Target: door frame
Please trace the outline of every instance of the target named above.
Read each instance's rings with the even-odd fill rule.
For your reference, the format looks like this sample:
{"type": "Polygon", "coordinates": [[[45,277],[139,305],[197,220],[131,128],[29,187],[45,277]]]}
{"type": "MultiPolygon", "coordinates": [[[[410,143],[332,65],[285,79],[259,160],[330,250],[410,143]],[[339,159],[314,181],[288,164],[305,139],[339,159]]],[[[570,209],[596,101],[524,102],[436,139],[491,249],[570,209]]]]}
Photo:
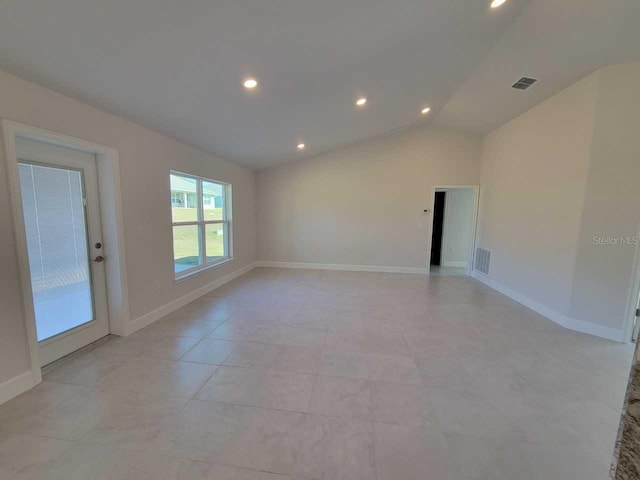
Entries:
{"type": "MultiPolygon", "coordinates": [[[[634,257],[631,282],[628,293],[628,301],[625,311],[625,315],[622,333],[623,336],[622,343],[632,343],[632,337],[635,319],[635,315],[636,309],[640,308],[640,246],[636,246],[634,257]]],[[[638,240],[640,238],[640,229],[637,235],[638,240]]],[[[640,337],[638,341],[640,344],[640,337]]]]}
{"type": "MultiPolygon", "coordinates": [[[[472,233],[469,248],[469,258],[466,271],[466,275],[471,275],[473,268],[477,230],[480,192],[480,185],[433,185],[431,195],[431,207],[430,211],[431,217],[429,223],[427,242],[427,249],[428,255],[426,269],[428,276],[431,271],[431,266],[430,262],[433,230],[433,209],[435,205],[435,195],[437,191],[443,191],[455,189],[472,189],[474,192],[474,202],[472,222],[472,233]]],[[[443,224],[443,242],[446,231],[443,224]]]]}
{"type": "Polygon", "coordinates": [[[105,258],[109,259],[105,264],[108,309],[109,313],[109,332],[119,335],[126,335],[126,328],[129,322],[128,288],[124,242],[124,227],[120,182],[118,151],[113,148],[5,119],[1,119],[2,142],[7,172],[14,236],[16,247],[23,308],[30,354],[30,366],[34,385],[42,380],[41,368],[39,359],[34,307],[32,294],[28,255],[15,140],[18,137],[95,154],[98,174],[98,183],[105,258]]]}

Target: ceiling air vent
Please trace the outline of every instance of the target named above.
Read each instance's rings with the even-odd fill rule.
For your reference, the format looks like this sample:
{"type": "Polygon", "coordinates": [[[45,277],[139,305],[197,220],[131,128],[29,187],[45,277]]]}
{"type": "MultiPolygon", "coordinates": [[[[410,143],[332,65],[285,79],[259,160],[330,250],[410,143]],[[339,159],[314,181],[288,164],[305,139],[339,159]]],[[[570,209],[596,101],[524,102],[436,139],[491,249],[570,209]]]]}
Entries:
{"type": "Polygon", "coordinates": [[[403,125],[399,126],[387,130],[386,134],[389,135],[394,135],[405,131],[410,129],[412,125],[408,124],[403,125]]]}
{"type": "Polygon", "coordinates": [[[488,276],[489,275],[491,259],[491,251],[478,247],[477,246],[476,251],[474,266],[474,270],[475,270],[488,276]]]}
{"type": "Polygon", "coordinates": [[[521,77],[517,82],[512,85],[512,88],[520,90],[526,90],[529,88],[538,81],[537,79],[526,77],[521,77]]]}

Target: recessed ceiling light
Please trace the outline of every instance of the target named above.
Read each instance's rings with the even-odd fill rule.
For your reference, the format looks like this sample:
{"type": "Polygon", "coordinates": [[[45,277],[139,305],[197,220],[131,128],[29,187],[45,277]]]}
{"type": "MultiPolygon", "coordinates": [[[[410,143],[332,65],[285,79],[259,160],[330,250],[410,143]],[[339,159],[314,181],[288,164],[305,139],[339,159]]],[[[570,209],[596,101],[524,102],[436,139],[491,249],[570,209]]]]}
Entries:
{"type": "Polygon", "coordinates": [[[490,6],[493,9],[498,8],[504,4],[505,4],[507,0],[492,0],[490,6]]]}
{"type": "Polygon", "coordinates": [[[300,150],[304,150],[306,147],[307,146],[303,143],[301,143],[297,145],[297,148],[300,150]]]}
{"type": "Polygon", "coordinates": [[[430,107],[424,107],[421,111],[422,114],[425,115],[429,113],[431,109],[430,107]]]}
{"type": "Polygon", "coordinates": [[[257,80],[253,78],[246,78],[243,84],[245,88],[250,90],[256,88],[258,84],[257,80]]]}
{"type": "Polygon", "coordinates": [[[359,106],[363,106],[367,103],[367,99],[366,97],[362,97],[358,99],[357,98],[356,105],[359,106]]]}

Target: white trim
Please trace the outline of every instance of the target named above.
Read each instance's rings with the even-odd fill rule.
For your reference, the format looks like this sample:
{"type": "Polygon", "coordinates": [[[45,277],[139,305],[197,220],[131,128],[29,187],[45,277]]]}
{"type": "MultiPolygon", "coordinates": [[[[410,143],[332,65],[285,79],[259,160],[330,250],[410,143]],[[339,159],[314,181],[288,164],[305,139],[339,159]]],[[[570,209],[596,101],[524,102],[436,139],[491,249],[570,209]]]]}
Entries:
{"type": "Polygon", "coordinates": [[[477,280],[517,302],[525,306],[565,328],[579,332],[623,343],[627,343],[624,329],[615,329],[572,318],[558,312],[514,290],[496,282],[490,278],[473,270],[471,276],[477,280]]]}
{"type": "Polygon", "coordinates": [[[41,382],[41,375],[36,380],[32,371],[28,370],[4,382],[0,383],[0,405],[25,392],[41,382]]]}
{"type": "Polygon", "coordinates": [[[96,154],[99,184],[99,195],[102,208],[101,216],[105,257],[109,260],[105,264],[107,281],[110,332],[121,335],[129,322],[128,289],[124,240],[124,227],[121,196],[118,153],[116,149],[69,136],[22,124],[5,119],[0,120],[9,188],[13,227],[18,260],[22,298],[30,355],[30,365],[35,385],[41,381],[41,367],[39,357],[28,258],[15,140],[19,137],[96,154]]]}
{"type": "Polygon", "coordinates": [[[257,267],[258,262],[253,262],[221,278],[207,284],[152,311],[142,315],[131,322],[126,334],[129,335],[151,324],[165,316],[194,301],[195,300],[246,273],[257,267]]]}
{"type": "Polygon", "coordinates": [[[332,270],[341,271],[354,271],[371,272],[394,273],[423,274],[427,274],[426,269],[422,268],[385,266],[365,265],[331,264],[310,263],[290,262],[268,261],[257,261],[255,266],[264,267],[284,268],[303,269],[332,270]]]}
{"type": "Polygon", "coordinates": [[[185,274],[178,276],[174,276],[174,284],[178,284],[183,282],[186,280],[199,275],[208,271],[216,269],[234,261],[234,258],[224,258],[216,262],[212,262],[205,264],[202,268],[185,270],[181,273],[187,272],[185,274]]]}
{"type": "MultiPolygon", "coordinates": [[[[633,331],[635,322],[636,310],[640,307],[639,303],[640,297],[640,248],[636,247],[636,251],[634,257],[632,275],[632,281],[628,293],[628,303],[625,310],[624,327],[623,325],[625,342],[632,342],[633,331]]],[[[638,234],[640,237],[640,232],[638,234]]]]}
{"type": "Polygon", "coordinates": [[[468,262],[464,261],[443,261],[442,264],[443,267],[464,268],[468,266],[468,262]]]}

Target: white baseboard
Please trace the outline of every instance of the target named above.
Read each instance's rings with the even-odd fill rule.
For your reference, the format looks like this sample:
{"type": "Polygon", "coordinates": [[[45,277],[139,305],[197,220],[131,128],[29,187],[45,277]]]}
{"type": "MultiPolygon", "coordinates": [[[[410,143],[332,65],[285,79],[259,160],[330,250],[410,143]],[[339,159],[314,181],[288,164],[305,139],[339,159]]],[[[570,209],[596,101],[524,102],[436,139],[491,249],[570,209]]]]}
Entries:
{"type": "Polygon", "coordinates": [[[363,265],[333,264],[308,263],[269,261],[257,261],[257,266],[262,267],[288,268],[301,269],[311,269],[326,270],[347,271],[370,272],[395,273],[424,274],[428,273],[426,268],[399,267],[387,266],[363,265]]]}
{"type": "Polygon", "coordinates": [[[253,262],[221,278],[199,288],[187,294],[137,318],[130,322],[126,335],[129,335],[143,328],[186,305],[206,294],[244,274],[256,267],[258,262],[253,262]]]}
{"type": "Polygon", "coordinates": [[[520,293],[494,281],[490,278],[473,270],[470,276],[517,302],[525,306],[565,328],[587,334],[623,343],[627,343],[623,329],[615,329],[572,318],[558,312],[520,293]]]}
{"type": "Polygon", "coordinates": [[[463,261],[446,261],[446,260],[442,262],[442,266],[445,267],[453,267],[458,268],[463,267],[461,268],[467,267],[468,263],[469,262],[463,261]]]}
{"type": "Polygon", "coordinates": [[[30,389],[39,383],[34,377],[33,372],[29,370],[10,379],[0,384],[0,404],[1,404],[21,394],[30,389]]]}

